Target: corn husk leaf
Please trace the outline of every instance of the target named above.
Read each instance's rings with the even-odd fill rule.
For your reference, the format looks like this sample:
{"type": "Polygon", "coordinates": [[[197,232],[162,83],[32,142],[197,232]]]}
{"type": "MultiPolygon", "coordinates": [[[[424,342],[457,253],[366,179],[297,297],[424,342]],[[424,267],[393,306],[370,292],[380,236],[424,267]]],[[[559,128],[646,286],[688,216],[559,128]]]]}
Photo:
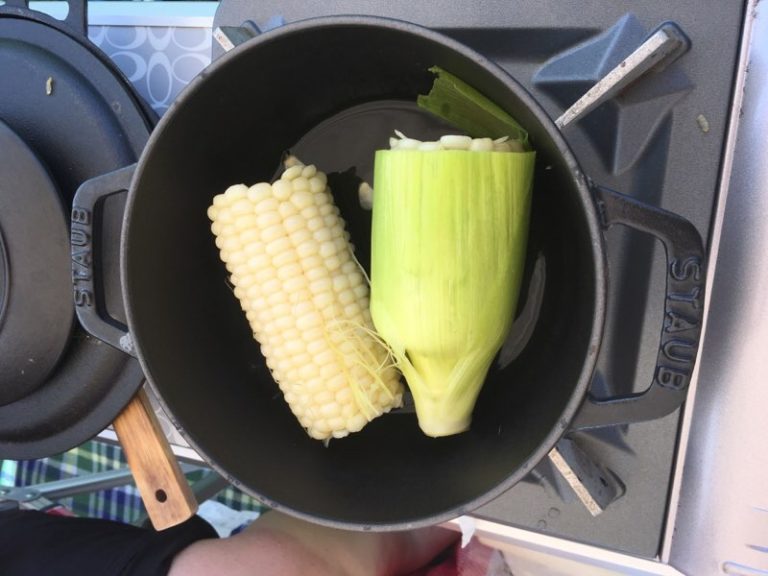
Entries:
{"type": "Polygon", "coordinates": [[[437,76],[428,95],[418,95],[417,105],[468,133],[472,137],[508,138],[519,143],[524,150],[530,150],[527,131],[509,114],[499,106],[477,90],[449,72],[437,66],[428,69],[437,76]]]}

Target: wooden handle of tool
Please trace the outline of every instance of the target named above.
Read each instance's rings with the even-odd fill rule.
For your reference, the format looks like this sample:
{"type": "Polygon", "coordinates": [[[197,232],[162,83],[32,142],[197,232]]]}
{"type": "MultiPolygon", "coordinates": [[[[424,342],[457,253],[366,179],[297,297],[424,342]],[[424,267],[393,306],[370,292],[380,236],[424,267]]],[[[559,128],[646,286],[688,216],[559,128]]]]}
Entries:
{"type": "Polygon", "coordinates": [[[156,530],[162,530],[178,524],[188,519],[197,512],[197,503],[195,497],[174,456],[145,392],[141,389],[114,421],[113,425],[144,503],[148,516],[156,530]]]}

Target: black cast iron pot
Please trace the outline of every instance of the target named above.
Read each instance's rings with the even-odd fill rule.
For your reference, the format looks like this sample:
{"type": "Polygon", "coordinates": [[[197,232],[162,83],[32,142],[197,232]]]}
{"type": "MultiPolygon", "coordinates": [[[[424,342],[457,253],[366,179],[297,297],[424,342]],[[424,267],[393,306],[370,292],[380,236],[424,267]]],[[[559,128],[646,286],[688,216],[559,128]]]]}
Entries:
{"type": "MultiPolygon", "coordinates": [[[[662,417],[682,403],[698,345],[703,291],[703,250],[699,235],[687,220],[590,184],[555,125],[530,95],[501,69],[468,48],[437,33],[399,21],[362,17],[336,17],[303,21],[268,32],[221,57],[192,82],[160,121],[137,165],[86,183],[79,191],[73,212],[73,228],[88,228],[99,199],[114,191],[129,190],[121,243],[121,273],[129,332],[98,314],[98,298],[80,298],[79,318],[91,332],[138,356],[148,380],[176,424],[195,449],[227,478],[269,505],[319,523],[357,529],[389,530],[436,523],[473,510],[519,482],[569,431],[662,417]],[[393,128],[415,129],[414,137],[427,137],[440,128],[404,103],[429,90],[433,64],[449,70],[497,102],[528,128],[537,156],[529,258],[545,262],[545,279],[537,323],[522,353],[506,367],[492,369],[476,406],[471,431],[435,440],[420,433],[414,414],[404,411],[377,418],[361,432],[327,446],[306,436],[280,395],[226,279],[205,214],[213,196],[231,184],[271,179],[286,148],[305,154],[304,160],[329,172],[333,160],[355,166],[361,176],[369,172],[375,146],[382,147],[393,128]],[[606,303],[605,228],[618,222],[657,236],[666,247],[668,265],[666,315],[654,379],[646,393],[598,402],[587,394],[601,342],[606,303]]],[[[363,261],[368,250],[369,216],[341,194],[342,185],[334,191],[363,261]]],[[[75,289],[91,293],[91,282],[80,282],[75,289]]]]}

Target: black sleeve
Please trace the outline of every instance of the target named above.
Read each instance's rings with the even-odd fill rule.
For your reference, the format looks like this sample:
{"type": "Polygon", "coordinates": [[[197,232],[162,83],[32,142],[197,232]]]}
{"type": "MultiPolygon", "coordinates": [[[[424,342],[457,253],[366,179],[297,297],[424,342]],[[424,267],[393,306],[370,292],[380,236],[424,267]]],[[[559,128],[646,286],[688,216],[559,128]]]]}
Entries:
{"type": "Polygon", "coordinates": [[[12,510],[0,513],[0,572],[4,576],[156,576],[166,575],[176,554],[197,540],[217,537],[215,530],[198,515],[179,525],[160,532],[102,519],[62,517],[31,511],[12,510]]]}

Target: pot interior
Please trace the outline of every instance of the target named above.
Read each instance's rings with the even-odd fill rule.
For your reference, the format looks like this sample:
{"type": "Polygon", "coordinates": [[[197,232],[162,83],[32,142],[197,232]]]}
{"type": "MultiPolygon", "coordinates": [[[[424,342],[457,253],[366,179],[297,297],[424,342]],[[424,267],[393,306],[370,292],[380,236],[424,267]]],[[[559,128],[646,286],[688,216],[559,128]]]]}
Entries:
{"type": "MultiPolygon", "coordinates": [[[[549,121],[518,85],[472,52],[433,33],[399,23],[338,18],[322,24],[307,22],[269,33],[221,58],[190,86],[160,122],[139,165],[129,203],[123,246],[124,293],[131,330],[150,382],[175,421],[199,453],[242,488],[269,504],[328,525],[380,529],[432,523],[471,510],[521,479],[548,450],[566,427],[589,383],[599,336],[601,259],[591,201],[583,182],[574,176],[573,161],[549,121]],[[285,150],[290,149],[328,173],[353,168],[359,177],[372,167],[374,149],[387,146],[387,138],[395,127],[421,139],[442,128],[408,103],[430,88],[432,76],[426,69],[436,64],[461,77],[499,103],[529,129],[537,157],[527,279],[536,257],[543,257],[545,274],[541,311],[528,344],[512,364],[491,370],[478,402],[470,432],[435,440],[420,433],[414,413],[395,412],[374,420],[361,432],[325,445],[307,437],[281,397],[228,283],[205,213],[213,197],[230,185],[271,179],[285,150]]],[[[357,207],[355,189],[338,173],[330,179],[361,261],[367,264],[371,215],[357,207]]],[[[521,293],[521,307],[526,301],[527,284],[521,293]]]]}

